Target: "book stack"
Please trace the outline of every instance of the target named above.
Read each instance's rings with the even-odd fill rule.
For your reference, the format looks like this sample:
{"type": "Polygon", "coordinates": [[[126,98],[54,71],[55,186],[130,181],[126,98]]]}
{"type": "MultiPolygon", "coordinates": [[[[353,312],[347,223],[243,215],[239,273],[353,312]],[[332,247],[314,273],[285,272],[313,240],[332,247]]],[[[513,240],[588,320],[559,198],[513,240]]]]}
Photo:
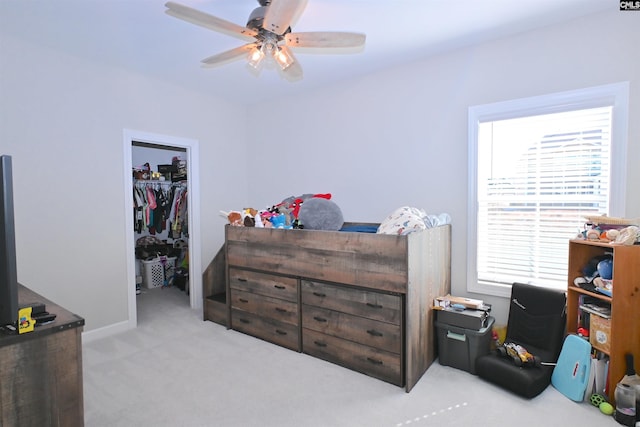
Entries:
{"type": "Polygon", "coordinates": [[[586,401],[594,394],[606,396],[608,392],[606,388],[609,363],[609,345],[611,310],[611,306],[605,302],[596,298],[586,295],[580,295],[579,300],[578,324],[584,332],[583,338],[588,339],[592,345],[592,354],[590,370],[590,374],[584,396],[586,401]]]}
{"type": "Polygon", "coordinates": [[[590,372],[585,392],[584,399],[586,401],[590,400],[591,395],[596,394],[606,396],[608,392],[606,388],[609,363],[609,357],[603,353],[597,351],[592,354],[590,372]]]}

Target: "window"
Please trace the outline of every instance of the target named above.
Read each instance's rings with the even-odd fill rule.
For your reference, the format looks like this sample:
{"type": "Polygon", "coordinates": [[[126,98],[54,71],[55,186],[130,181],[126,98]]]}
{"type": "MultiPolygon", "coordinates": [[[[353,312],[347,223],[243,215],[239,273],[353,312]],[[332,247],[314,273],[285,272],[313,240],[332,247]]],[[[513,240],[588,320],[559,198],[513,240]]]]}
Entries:
{"type": "Polygon", "coordinates": [[[469,180],[468,291],[503,296],[510,296],[510,286],[514,281],[558,288],[567,288],[568,241],[584,228],[584,215],[600,215],[623,216],[626,167],[626,135],[628,99],[628,83],[623,83],[538,97],[471,107],[469,111],[469,180]]]}

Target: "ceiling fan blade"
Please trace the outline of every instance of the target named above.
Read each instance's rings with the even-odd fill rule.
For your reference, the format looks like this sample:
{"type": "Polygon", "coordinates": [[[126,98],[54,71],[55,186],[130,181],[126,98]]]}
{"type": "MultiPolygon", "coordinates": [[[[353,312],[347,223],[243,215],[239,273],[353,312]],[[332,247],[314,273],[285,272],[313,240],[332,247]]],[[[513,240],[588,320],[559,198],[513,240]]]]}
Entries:
{"type": "Polygon", "coordinates": [[[203,67],[214,67],[232,62],[239,59],[246,58],[250,50],[256,47],[258,43],[250,43],[215,55],[209,57],[202,60],[203,67]]]}
{"type": "Polygon", "coordinates": [[[203,27],[212,30],[245,40],[251,40],[258,34],[256,30],[241,26],[236,24],[200,11],[171,1],[164,5],[168,8],[165,12],[169,15],[203,27]]]}
{"type": "Polygon", "coordinates": [[[285,46],[281,46],[280,49],[284,51],[292,58],[294,62],[284,70],[280,70],[282,76],[288,81],[293,82],[301,80],[303,76],[303,71],[301,66],[299,62],[291,51],[285,46]]]}
{"type": "Polygon", "coordinates": [[[285,36],[285,44],[290,47],[315,48],[350,48],[364,46],[366,39],[366,35],[361,33],[341,32],[302,32],[298,33],[290,33],[285,36]]]}
{"type": "Polygon", "coordinates": [[[270,4],[268,5],[263,24],[263,28],[279,35],[283,35],[297,20],[306,7],[308,0],[272,0],[270,4]]]}

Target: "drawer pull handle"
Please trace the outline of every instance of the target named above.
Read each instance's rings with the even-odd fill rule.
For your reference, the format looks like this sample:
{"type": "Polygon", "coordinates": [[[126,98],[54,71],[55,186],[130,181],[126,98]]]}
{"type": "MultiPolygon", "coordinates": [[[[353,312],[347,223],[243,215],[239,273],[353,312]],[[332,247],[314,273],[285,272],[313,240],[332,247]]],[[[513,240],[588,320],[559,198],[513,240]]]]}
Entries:
{"type": "Polygon", "coordinates": [[[288,310],[278,307],[276,307],[275,310],[281,313],[286,313],[287,311],[288,310]]]}
{"type": "Polygon", "coordinates": [[[249,281],[245,278],[238,278],[236,279],[240,282],[246,282],[249,281]]]}
{"type": "Polygon", "coordinates": [[[314,341],[314,344],[319,347],[327,347],[327,344],[323,342],[319,341],[314,341]]]}
{"type": "Polygon", "coordinates": [[[319,322],[327,322],[327,319],[324,318],[319,316],[314,316],[313,319],[319,322]]]}
{"type": "Polygon", "coordinates": [[[241,318],[238,320],[242,323],[249,324],[250,322],[249,320],[242,318],[241,318]]]}
{"type": "Polygon", "coordinates": [[[375,330],[367,330],[367,333],[371,335],[372,336],[379,337],[383,336],[383,333],[380,332],[375,330]]]}
{"type": "Polygon", "coordinates": [[[248,300],[243,298],[239,298],[239,302],[246,303],[250,302],[248,300]]]}
{"type": "Polygon", "coordinates": [[[368,303],[366,303],[366,305],[372,308],[380,309],[384,307],[383,306],[378,304],[368,303]]]}
{"type": "Polygon", "coordinates": [[[370,357],[367,357],[367,361],[373,364],[377,365],[381,365],[384,363],[380,360],[374,359],[370,357]]]}
{"type": "Polygon", "coordinates": [[[314,295],[318,297],[326,297],[326,294],[319,292],[313,292],[313,296],[314,295]]]}
{"type": "Polygon", "coordinates": [[[280,335],[287,335],[287,332],[277,329],[276,330],[275,332],[280,335]]]}
{"type": "Polygon", "coordinates": [[[281,290],[287,289],[286,288],[286,287],[282,285],[274,285],[275,288],[281,290]]]}

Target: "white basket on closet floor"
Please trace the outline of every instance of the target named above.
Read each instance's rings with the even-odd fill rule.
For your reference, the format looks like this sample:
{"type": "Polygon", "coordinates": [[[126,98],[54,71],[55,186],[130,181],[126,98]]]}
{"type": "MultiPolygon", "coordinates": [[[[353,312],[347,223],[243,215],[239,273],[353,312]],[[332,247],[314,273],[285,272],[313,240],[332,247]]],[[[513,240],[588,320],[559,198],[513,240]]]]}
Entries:
{"type": "Polygon", "coordinates": [[[151,260],[142,260],[143,268],[143,285],[149,289],[170,285],[172,281],[175,271],[175,267],[176,257],[160,256],[151,260]]]}

